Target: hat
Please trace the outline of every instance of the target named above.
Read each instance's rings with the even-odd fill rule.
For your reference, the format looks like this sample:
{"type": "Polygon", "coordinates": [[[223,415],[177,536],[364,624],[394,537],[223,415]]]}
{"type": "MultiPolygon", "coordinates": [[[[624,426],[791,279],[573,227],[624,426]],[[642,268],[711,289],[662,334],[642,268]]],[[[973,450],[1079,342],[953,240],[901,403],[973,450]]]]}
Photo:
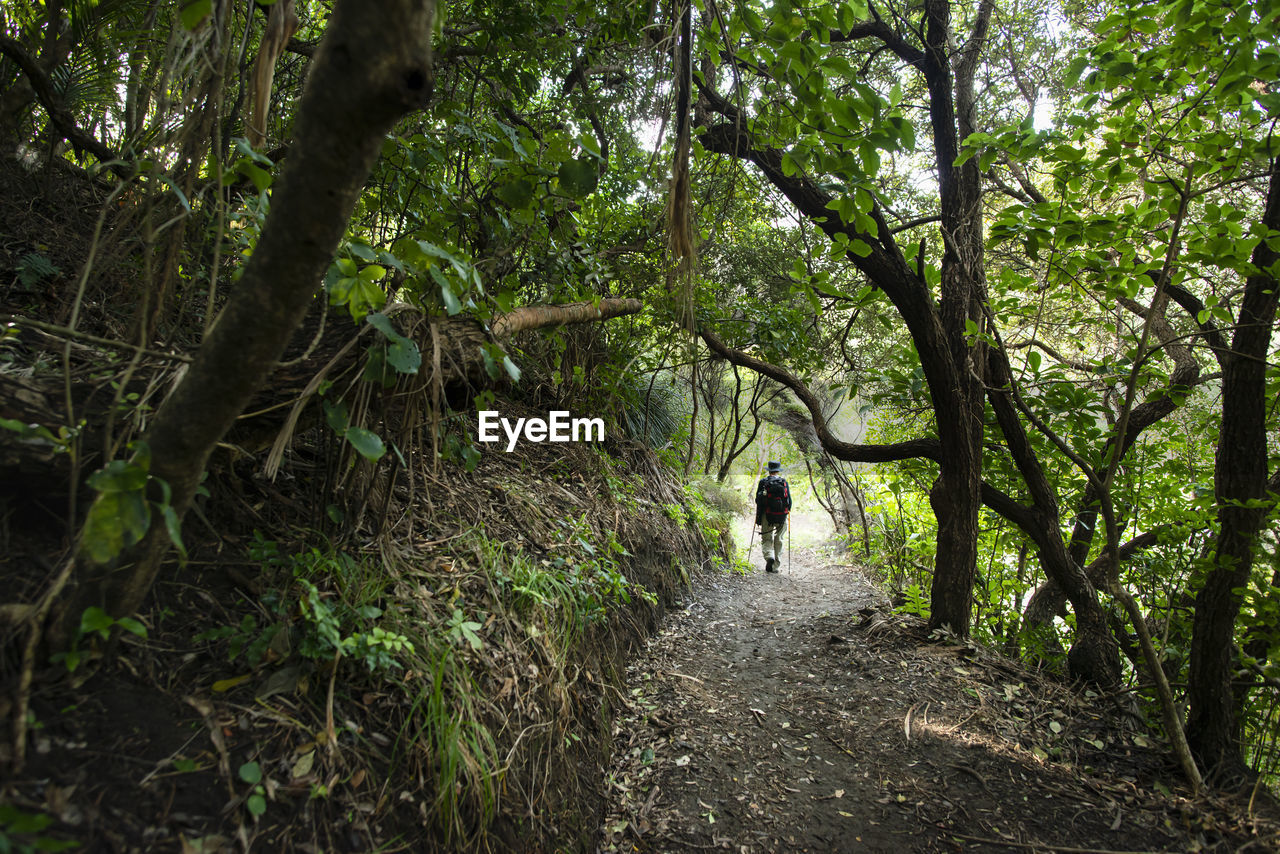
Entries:
{"type": "Polygon", "coordinates": [[[782,468],[781,464],[776,461],[769,461],[767,465],[767,470],[770,472],[780,472],[782,468]]]}

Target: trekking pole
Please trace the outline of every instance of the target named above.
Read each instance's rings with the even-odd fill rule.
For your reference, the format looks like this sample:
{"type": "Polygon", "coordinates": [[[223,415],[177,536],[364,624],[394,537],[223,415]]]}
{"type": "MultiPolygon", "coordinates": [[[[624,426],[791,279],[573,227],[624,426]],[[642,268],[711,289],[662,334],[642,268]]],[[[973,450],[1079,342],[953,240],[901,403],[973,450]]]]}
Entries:
{"type": "Polygon", "coordinates": [[[788,554],[788,568],[787,572],[790,576],[791,556],[791,541],[789,517],[789,513],[788,512],[787,521],[788,554]]]}
{"type": "Polygon", "coordinates": [[[749,543],[747,555],[747,559],[748,565],[750,562],[750,552],[754,541],[755,527],[753,524],[751,531],[751,536],[749,540],[749,543]]]}

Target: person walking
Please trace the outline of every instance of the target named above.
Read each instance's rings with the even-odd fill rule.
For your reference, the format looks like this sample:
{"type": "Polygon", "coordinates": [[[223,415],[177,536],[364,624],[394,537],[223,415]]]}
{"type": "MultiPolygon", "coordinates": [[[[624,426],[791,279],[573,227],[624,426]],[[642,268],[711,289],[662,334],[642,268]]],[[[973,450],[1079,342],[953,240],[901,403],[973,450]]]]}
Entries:
{"type": "Polygon", "coordinates": [[[787,527],[791,501],[788,482],[781,475],[782,465],[776,461],[769,461],[767,467],[768,475],[759,481],[756,493],[756,525],[761,528],[762,548],[766,573],[777,573],[781,564],[783,535],[787,527]]]}

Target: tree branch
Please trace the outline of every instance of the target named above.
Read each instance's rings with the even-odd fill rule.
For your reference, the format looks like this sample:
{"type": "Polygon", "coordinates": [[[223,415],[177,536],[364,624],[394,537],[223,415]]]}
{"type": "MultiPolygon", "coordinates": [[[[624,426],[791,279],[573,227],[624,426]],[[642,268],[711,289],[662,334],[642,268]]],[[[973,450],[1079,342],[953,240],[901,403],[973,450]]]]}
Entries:
{"type": "Polygon", "coordinates": [[[748,368],[788,387],[808,409],[818,438],[823,448],[834,457],[848,461],[873,463],[897,461],[916,458],[927,458],[938,462],[942,453],[937,439],[925,438],[886,445],[864,445],[846,442],[835,437],[830,430],[818,399],[802,381],[786,370],[730,347],[721,339],[703,325],[699,325],[697,332],[712,352],[735,365],[748,368]]]}
{"type": "Polygon", "coordinates": [[[47,112],[52,123],[64,137],[70,141],[77,150],[87,151],[122,178],[130,178],[134,170],[130,165],[122,163],[118,155],[102,142],[78,126],[74,117],[58,97],[48,76],[17,41],[0,33],[0,53],[10,57],[26,76],[40,102],[47,112]]]}
{"type": "MultiPolygon", "coordinates": [[[[779,383],[792,391],[809,411],[815,432],[823,449],[833,457],[847,461],[871,463],[894,462],[909,459],[927,459],[939,463],[941,458],[941,443],[931,437],[884,445],[864,445],[845,442],[832,436],[818,399],[798,378],[784,369],[730,347],[702,324],[696,331],[712,352],[735,365],[748,368],[779,383]]],[[[984,480],[981,484],[981,497],[984,504],[1023,530],[1034,540],[1041,540],[1044,528],[1034,508],[1022,504],[1011,496],[984,480]]]]}
{"type": "Polygon", "coordinates": [[[1169,297],[1189,314],[1194,322],[1201,330],[1220,365],[1229,347],[1220,330],[1207,316],[1204,322],[1200,322],[1200,314],[1208,310],[1203,302],[1195,295],[1181,286],[1173,283],[1166,283],[1165,290],[1169,297]]]}
{"type": "MultiPolygon", "coordinates": [[[[700,140],[707,151],[737,157],[754,163],[771,183],[785,195],[799,211],[830,236],[841,235],[851,244],[866,246],[866,254],[849,251],[848,259],[890,298],[916,336],[927,339],[938,333],[923,327],[934,319],[931,296],[924,285],[905,264],[899,252],[880,238],[847,223],[827,206],[834,198],[804,175],[787,176],[782,170],[782,150],[756,148],[750,134],[738,119],[738,111],[721,101],[722,105],[729,107],[731,120],[706,129],[700,140]]],[[[878,206],[873,205],[872,217],[884,222],[878,206]]],[[[880,230],[887,238],[890,229],[886,226],[880,230]]]]}
{"type": "Polygon", "coordinates": [[[916,218],[904,222],[890,229],[890,233],[895,234],[923,225],[941,221],[941,214],[936,214],[916,218]]]}
{"type": "Polygon", "coordinates": [[[971,87],[973,78],[989,26],[990,18],[993,8],[992,0],[981,0],[975,22],[969,38],[960,52],[959,60],[955,71],[958,87],[963,86],[971,87]]]}
{"type": "MultiPolygon", "coordinates": [[[[1024,610],[1024,617],[1027,623],[1036,624],[1046,623],[1055,615],[1063,615],[1066,598],[1060,585],[1051,578],[1031,595],[1024,610]]],[[[1160,538],[1171,530],[1171,526],[1162,526],[1150,531],[1142,533],[1120,546],[1118,561],[1124,563],[1140,552],[1159,544],[1160,538]]],[[[1103,553],[1084,567],[1084,572],[1095,586],[1104,586],[1113,560],[1110,551],[1104,549],[1103,553]]]]}
{"type": "Polygon", "coordinates": [[[643,303],[637,299],[607,298],[596,302],[584,302],[559,305],[537,305],[520,307],[497,318],[491,326],[495,338],[505,338],[526,330],[605,320],[637,313],[643,309],[643,303]]]}
{"type": "Polygon", "coordinates": [[[1035,347],[1041,350],[1063,365],[1082,372],[1096,374],[1101,374],[1105,372],[1100,366],[1089,363],[1069,359],[1050,345],[1038,339],[1034,338],[1008,345],[1008,349],[1013,350],[1035,347]]]}
{"type": "Polygon", "coordinates": [[[831,43],[855,42],[870,38],[878,39],[883,45],[901,59],[915,67],[922,69],[925,58],[924,52],[905,41],[895,30],[877,16],[875,20],[856,24],[847,31],[831,30],[828,37],[831,43]]]}

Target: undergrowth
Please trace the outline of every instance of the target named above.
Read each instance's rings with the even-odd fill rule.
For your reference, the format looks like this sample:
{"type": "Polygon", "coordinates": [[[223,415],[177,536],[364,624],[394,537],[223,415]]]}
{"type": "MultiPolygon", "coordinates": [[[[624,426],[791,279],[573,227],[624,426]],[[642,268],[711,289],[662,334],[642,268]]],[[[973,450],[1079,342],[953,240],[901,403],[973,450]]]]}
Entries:
{"type": "MultiPolygon", "coordinates": [[[[255,534],[248,554],[261,568],[262,594],[253,613],[196,635],[197,642],[216,643],[222,657],[253,670],[299,666],[302,684],[328,685],[333,695],[311,691],[314,713],[326,721],[314,743],[345,757],[341,764],[391,779],[421,782],[399,796],[416,804],[417,818],[446,844],[476,848],[508,798],[537,804],[555,750],[574,745],[584,727],[601,726],[573,703],[598,677],[584,666],[584,655],[636,607],[651,608],[659,604],[659,592],[627,574],[637,561],[618,531],[602,523],[607,513],[538,512],[531,502],[521,523],[537,531],[536,537],[520,538],[488,529],[481,519],[440,540],[429,552],[389,547],[355,552],[327,542],[315,546],[315,533],[296,530],[297,546],[255,534]],[[361,718],[395,734],[385,754],[361,718]]],[[[647,511],[660,518],[644,482],[607,469],[617,482],[615,519],[633,524],[647,511]]],[[[677,524],[697,531],[704,543],[718,544],[727,532],[692,491],[685,506],[664,508],[677,524]]],[[[230,692],[249,679],[247,674],[214,686],[230,692]]],[[[329,797],[329,786],[313,784],[312,799],[329,797]]],[[[509,483],[508,499],[521,502],[518,486],[509,483]]]]}

